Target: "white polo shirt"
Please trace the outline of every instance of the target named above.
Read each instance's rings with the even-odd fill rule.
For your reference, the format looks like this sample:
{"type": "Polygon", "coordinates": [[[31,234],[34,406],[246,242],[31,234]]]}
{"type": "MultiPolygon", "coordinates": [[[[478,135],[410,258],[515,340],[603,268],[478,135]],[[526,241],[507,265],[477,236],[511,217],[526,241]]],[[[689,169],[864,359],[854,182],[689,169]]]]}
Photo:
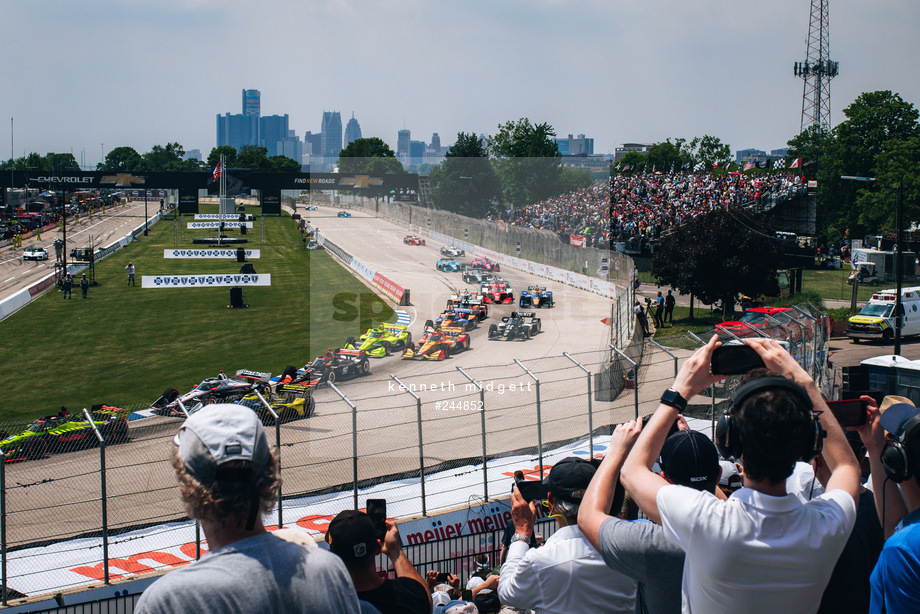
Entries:
{"type": "Polygon", "coordinates": [[[855,522],[856,508],[853,498],[843,490],[830,491],[804,504],[793,495],[773,497],[748,488],[739,489],[725,502],[711,494],[676,485],[668,485],[658,490],[657,503],[663,526],[669,535],[686,553],[682,585],[682,608],[684,613],[708,614],[750,612],[814,613],[819,607],[822,595],[855,522]]]}

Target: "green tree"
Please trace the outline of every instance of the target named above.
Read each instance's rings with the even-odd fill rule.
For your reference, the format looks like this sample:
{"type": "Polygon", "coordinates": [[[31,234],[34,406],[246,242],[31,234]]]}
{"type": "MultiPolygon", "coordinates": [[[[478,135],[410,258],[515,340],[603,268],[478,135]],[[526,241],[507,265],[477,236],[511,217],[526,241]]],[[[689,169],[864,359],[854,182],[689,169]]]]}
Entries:
{"type": "Polygon", "coordinates": [[[134,149],[126,146],[117,147],[108,152],[103,162],[97,164],[97,170],[111,172],[133,172],[142,170],[143,166],[143,159],[139,153],[134,149]]]}
{"type": "Polygon", "coordinates": [[[233,168],[237,167],[237,159],[238,151],[233,147],[228,145],[224,145],[212,149],[207,159],[206,165],[208,170],[212,170],[216,167],[221,155],[223,155],[227,168],[233,168]]]}
{"type": "Polygon", "coordinates": [[[433,189],[432,198],[439,208],[471,217],[482,218],[500,203],[501,189],[499,178],[488,156],[488,151],[483,141],[473,133],[459,132],[455,143],[445,152],[445,161],[430,172],[429,179],[433,189]]]}
{"type": "Polygon", "coordinates": [[[708,135],[701,137],[696,137],[690,141],[687,151],[690,155],[694,163],[702,162],[710,169],[713,163],[723,165],[731,160],[731,149],[729,145],[723,144],[719,138],[708,135]]]}
{"type": "Polygon", "coordinates": [[[721,300],[726,310],[740,293],[755,296],[768,291],[776,272],[780,250],[777,243],[766,233],[755,232],[750,228],[766,228],[771,226],[766,218],[747,216],[741,221],[738,214],[722,210],[716,210],[693,218],[661,239],[653,261],[653,273],[661,284],[671,285],[683,294],[692,294],[706,303],[714,303],[721,300]]]}
{"type": "Polygon", "coordinates": [[[561,158],[554,138],[556,134],[553,128],[548,123],[532,124],[526,117],[515,122],[509,121],[499,127],[498,133],[491,138],[490,151],[495,158],[496,169],[501,180],[504,193],[504,199],[515,207],[521,207],[542,201],[565,192],[564,174],[561,169],[561,158]]]}
{"type": "Polygon", "coordinates": [[[266,147],[256,146],[244,146],[240,152],[236,161],[237,167],[248,169],[254,171],[268,170],[269,163],[267,153],[268,151],[266,147]]]}
{"type": "Polygon", "coordinates": [[[269,158],[268,160],[272,171],[277,172],[300,172],[303,166],[295,160],[286,156],[281,155],[277,155],[269,158]]]}
{"type": "Polygon", "coordinates": [[[183,162],[183,158],[185,154],[184,148],[177,142],[169,143],[165,146],[156,145],[148,152],[143,156],[142,169],[150,172],[180,170],[184,166],[183,162]]]}
{"type": "Polygon", "coordinates": [[[340,173],[362,173],[367,174],[365,168],[371,158],[395,158],[395,153],[382,139],[375,137],[353,140],[339,153],[338,167],[340,173]]]}
{"type": "Polygon", "coordinates": [[[646,154],[635,151],[630,151],[623,155],[617,165],[617,169],[621,172],[629,172],[629,173],[638,172],[647,166],[648,160],[646,154]],[[625,171],[622,171],[622,169],[629,169],[625,171]]]}
{"type": "Polygon", "coordinates": [[[657,143],[650,148],[646,157],[647,163],[647,170],[651,171],[653,169],[658,171],[667,172],[672,169],[679,171],[686,164],[691,162],[691,156],[689,152],[684,149],[685,140],[678,138],[673,144],[669,138],[665,142],[657,143]]]}

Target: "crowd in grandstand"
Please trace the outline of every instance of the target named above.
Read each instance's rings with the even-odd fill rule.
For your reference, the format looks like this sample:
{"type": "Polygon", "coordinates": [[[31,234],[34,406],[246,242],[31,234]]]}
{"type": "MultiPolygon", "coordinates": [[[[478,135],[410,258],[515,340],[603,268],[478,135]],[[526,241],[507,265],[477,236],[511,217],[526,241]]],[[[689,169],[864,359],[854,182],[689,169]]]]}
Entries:
{"type": "Polygon", "coordinates": [[[570,235],[585,235],[587,246],[595,246],[607,240],[625,240],[632,237],[655,240],[664,232],[695,216],[713,209],[739,206],[759,202],[764,194],[773,198],[788,197],[804,188],[803,177],[787,172],[751,175],[737,174],[703,174],[686,172],[673,174],[655,173],[618,174],[605,181],[522,208],[514,209],[496,218],[514,225],[549,230],[558,234],[567,242],[570,235]]]}

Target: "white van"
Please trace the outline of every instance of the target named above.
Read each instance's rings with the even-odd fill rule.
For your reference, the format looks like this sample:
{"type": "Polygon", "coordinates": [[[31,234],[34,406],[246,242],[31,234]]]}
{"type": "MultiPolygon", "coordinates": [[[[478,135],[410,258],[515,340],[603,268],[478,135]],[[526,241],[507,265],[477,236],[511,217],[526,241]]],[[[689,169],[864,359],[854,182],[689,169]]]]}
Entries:
{"type": "MultiPolygon", "coordinates": [[[[858,314],[849,318],[846,331],[846,335],[856,343],[863,339],[880,339],[884,342],[890,342],[894,336],[895,320],[893,315],[896,298],[896,289],[889,289],[875,293],[858,314]]],[[[901,301],[904,310],[904,314],[901,326],[901,336],[920,335],[920,287],[902,288],[901,301]]]]}

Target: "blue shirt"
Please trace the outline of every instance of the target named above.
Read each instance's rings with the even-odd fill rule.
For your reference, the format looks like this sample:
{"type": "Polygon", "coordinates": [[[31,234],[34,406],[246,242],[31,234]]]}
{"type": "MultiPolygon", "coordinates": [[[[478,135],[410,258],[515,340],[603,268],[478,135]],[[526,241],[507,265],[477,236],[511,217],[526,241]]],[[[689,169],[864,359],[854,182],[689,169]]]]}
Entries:
{"type": "Polygon", "coordinates": [[[920,608],[920,508],[903,517],[895,532],[886,542],[871,577],[871,591],[870,614],[918,612],[920,608]]]}

